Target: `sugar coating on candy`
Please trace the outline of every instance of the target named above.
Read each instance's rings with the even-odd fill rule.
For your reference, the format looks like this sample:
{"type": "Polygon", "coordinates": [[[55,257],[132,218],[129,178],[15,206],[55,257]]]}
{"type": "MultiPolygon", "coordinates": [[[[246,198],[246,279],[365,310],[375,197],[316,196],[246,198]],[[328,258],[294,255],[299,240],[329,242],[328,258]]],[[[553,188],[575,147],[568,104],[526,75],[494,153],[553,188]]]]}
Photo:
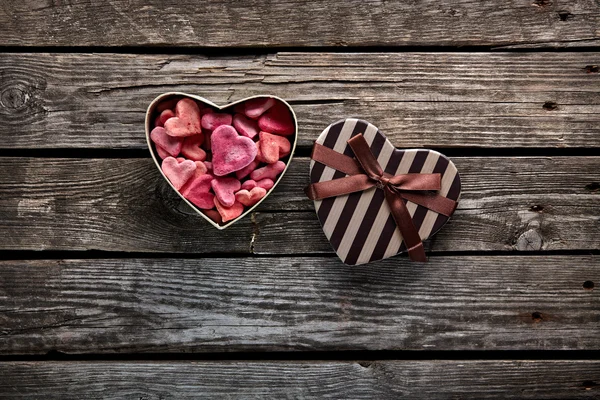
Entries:
{"type": "Polygon", "coordinates": [[[255,159],[247,166],[243,168],[238,171],[236,171],[236,178],[241,179],[249,175],[252,171],[256,169],[256,167],[260,164],[259,160],[255,159]]]}
{"type": "Polygon", "coordinates": [[[244,209],[244,205],[238,202],[234,202],[234,203],[231,207],[227,207],[221,204],[215,195],[214,203],[218,211],[222,218],[222,222],[226,222],[234,219],[238,217],[243,213],[244,209]]]}
{"type": "Polygon", "coordinates": [[[288,139],[282,136],[275,135],[262,131],[261,130],[259,137],[261,158],[267,163],[271,164],[284,157],[290,154],[291,145],[288,139]]]}
{"type": "Polygon", "coordinates": [[[155,126],[164,127],[164,123],[170,118],[174,117],[175,113],[170,109],[165,109],[167,110],[162,111],[155,121],[155,126]]]}
{"type": "Polygon", "coordinates": [[[255,159],[257,151],[255,143],[249,138],[243,136],[239,136],[237,132],[232,126],[227,125],[223,125],[214,130],[211,136],[212,159],[213,173],[218,176],[223,176],[233,172],[238,171],[247,166],[255,159]]]}
{"type": "Polygon", "coordinates": [[[168,152],[160,147],[161,146],[156,145],[156,149],[157,153],[161,159],[163,159],[171,156],[168,152]]]}
{"type": "Polygon", "coordinates": [[[266,195],[266,190],[260,187],[255,187],[250,190],[239,190],[235,195],[235,200],[246,206],[252,206],[255,204],[266,195]]]}
{"type": "Polygon", "coordinates": [[[165,129],[169,135],[179,137],[185,137],[195,135],[201,133],[200,116],[199,108],[196,102],[188,98],[184,98],[177,102],[175,109],[175,117],[169,118],[164,124],[165,129]]]}
{"type": "Polygon", "coordinates": [[[234,128],[238,131],[238,133],[242,135],[250,138],[254,138],[259,132],[259,130],[257,122],[253,120],[248,118],[242,114],[235,114],[233,117],[233,124],[234,128]]]}
{"type": "Polygon", "coordinates": [[[231,125],[232,121],[232,115],[225,113],[219,113],[211,112],[202,116],[202,128],[213,131],[220,126],[225,125],[231,125]]]}
{"type": "Polygon", "coordinates": [[[243,182],[242,181],[241,188],[243,190],[250,190],[258,185],[257,184],[254,180],[252,180],[250,179],[243,182]]]}
{"type": "Polygon", "coordinates": [[[176,157],[180,152],[184,141],[180,138],[173,137],[168,135],[165,129],[161,127],[155,127],[151,132],[150,137],[153,142],[159,147],[170,155],[176,157]]]}
{"type": "Polygon", "coordinates": [[[231,177],[218,177],[213,179],[211,183],[212,188],[216,196],[221,204],[227,207],[229,207],[233,205],[235,201],[235,192],[241,189],[241,185],[240,181],[235,178],[231,177]]]}
{"type": "Polygon", "coordinates": [[[259,187],[266,189],[264,190],[268,190],[270,189],[274,186],[274,182],[272,179],[268,178],[264,178],[256,182],[256,186],[259,187]]]}
{"type": "Polygon", "coordinates": [[[274,180],[285,168],[285,163],[281,161],[277,161],[276,163],[270,164],[261,168],[255,170],[250,174],[250,178],[258,182],[263,179],[268,178],[274,180]]]}
{"type": "Polygon", "coordinates": [[[274,98],[256,98],[249,100],[245,103],[245,108],[244,112],[247,117],[254,119],[258,118],[277,103],[274,98]]]}
{"type": "Polygon", "coordinates": [[[191,177],[192,178],[197,167],[193,160],[187,160],[180,162],[173,157],[166,157],[161,164],[161,168],[164,174],[174,187],[179,191],[191,177]]]}
{"type": "Polygon", "coordinates": [[[196,161],[204,161],[207,156],[206,151],[200,147],[204,141],[204,135],[202,134],[186,137],[184,141],[181,148],[181,153],[187,158],[196,161]]]}
{"type": "Polygon", "coordinates": [[[259,128],[264,131],[274,134],[287,136],[293,134],[295,129],[294,122],[290,110],[282,103],[278,103],[271,108],[263,115],[262,115],[258,121],[259,128]]]}
{"type": "Polygon", "coordinates": [[[210,180],[215,177],[208,173],[207,169],[203,162],[199,161],[195,161],[196,169],[194,172],[194,174],[181,189],[180,192],[185,196],[191,186],[196,184],[198,179],[207,179],[206,176],[211,178],[207,184],[207,190],[210,190],[210,180]]]}
{"type": "MultiPolygon", "coordinates": [[[[222,223],[222,218],[219,212],[213,209],[209,209],[211,210],[203,210],[202,212],[214,222],[218,224],[222,223]]],[[[211,208],[215,207],[214,206],[214,203],[213,201],[211,208]]]]}

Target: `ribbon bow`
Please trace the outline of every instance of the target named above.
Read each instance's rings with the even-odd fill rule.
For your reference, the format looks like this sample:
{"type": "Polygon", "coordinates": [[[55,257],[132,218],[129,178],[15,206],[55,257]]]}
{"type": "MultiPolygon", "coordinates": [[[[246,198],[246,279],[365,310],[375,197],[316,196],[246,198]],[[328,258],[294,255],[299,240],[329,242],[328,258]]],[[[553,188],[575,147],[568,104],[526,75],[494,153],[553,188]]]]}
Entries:
{"type": "Polygon", "coordinates": [[[356,160],[317,143],[313,147],[312,159],[344,173],[350,176],[334,180],[314,183],[306,187],[306,193],[310,200],[318,200],[366,190],[373,187],[384,190],[385,198],[406,245],[409,256],[413,261],[427,262],[422,241],[404,201],[410,201],[446,216],[451,216],[457,204],[454,200],[435,194],[441,187],[441,177],[440,173],[432,174],[423,174],[415,173],[392,175],[384,172],[362,134],[358,134],[347,141],[355,155],[356,160]]]}

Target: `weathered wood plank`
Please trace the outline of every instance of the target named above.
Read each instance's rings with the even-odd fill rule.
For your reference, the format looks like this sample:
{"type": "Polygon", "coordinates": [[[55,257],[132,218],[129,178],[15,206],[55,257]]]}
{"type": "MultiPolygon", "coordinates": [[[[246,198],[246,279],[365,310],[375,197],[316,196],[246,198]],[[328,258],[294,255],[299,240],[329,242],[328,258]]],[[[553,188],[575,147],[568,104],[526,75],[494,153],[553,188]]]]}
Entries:
{"type": "MultiPolygon", "coordinates": [[[[151,159],[70,159],[0,158],[0,250],[92,250],[153,252],[285,254],[296,253],[333,253],[321,229],[311,202],[304,197],[303,188],[308,182],[308,158],[294,159],[289,172],[270,198],[263,203],[254,215],[241,221],[224,231],[217,231],[187,207],[161,177],[151,159]]],[[[598,220],[600,157],[524,157],[520,158],[482,157],[467,158],[457,157],[455,161],[463,179],[463,195],[454,218],[430,243],[431,251],[514,250],[585,250],[600,248],[600,228],[598,220]]]]}
{"type": "Polygon", "coordinates": [[[173,45],[190,47],[357,46],[501,46],[518,44],[542,47],[577,45],[598,45],[599,33],[598,18],[600,14],[598,3],[591,0],[506,2],[501,0],[481,2],[476,0],[401,2],[328,1],[308,2],[302,1],[220,0],[198,7],[196,3],[170,0],[136,1],[115,0],[106,2],[71,1],[63,2],[26,0],[19,2],[4,2],[0,12],[0,44],[12,46],[162,46],[173,45]]]}
{"type": "Polygon", "coordinates": [[[398,257],[358,268],[344,265],[335,257],[297,257],[185,259],[27,260],[0,262],[0,296],[3,300],[0,312],[0,353],[5,354],[43,354],[52,350],[70,353],[196,352],[298,350],[438,350],[597,349],[600,344],[600,295],[597,289],[584,289],[584,282],[600,282],[600,261],[595,256],[481,256],[437,257],[423,266],[398,257]]]}
{"type": "Polygon", "coordinates": [[[168,399],[207,398],[246,399],[250,398],[273,399],[375,399],[437,399],[460,398],[495,399],[582,399],[596,398],[600,379],[600,363],[595,361],[449,361],[297,362],[238,361],[226,362],[48,362],[12,362],[0,364],[0,396],[10,398],[78,399],[105,398],[168,399]]]}
{"type": "Polygon", "coordinates": [[[143,124],[146,107],[155,96],[163,92],[176,90],[199,94],[221,104],[260,93],[271,93],[291,101],[299,118],[299,146],[308,146],[329,123],[350,116],[365,118],[380,127],[397,146],[408,147],[600,147],[600,75],[596,72],[600,61],[600,53],[279,53],[274,55],[225,57],[162,55],[69,54],[4,54],[0,59],[0,148],[145,148],[143,124]]]}

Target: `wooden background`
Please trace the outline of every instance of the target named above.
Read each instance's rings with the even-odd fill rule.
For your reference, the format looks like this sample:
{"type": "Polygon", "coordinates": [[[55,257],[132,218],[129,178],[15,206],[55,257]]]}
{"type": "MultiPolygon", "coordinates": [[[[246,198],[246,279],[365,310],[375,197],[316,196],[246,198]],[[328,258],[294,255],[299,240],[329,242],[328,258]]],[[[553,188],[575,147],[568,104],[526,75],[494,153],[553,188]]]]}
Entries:
{"type": "Polygon", "coordinates": [[[162,1],[0,0],[0,398],[119,398],[142,399],[221,398],[500,398],[563,399],[600,397],[600,35],[600,5],[597,0],[332,1],[268,0],[162,1]],[[404,255],[360,267],[344,266],[334,255],[302,190],[307,183],[310,144],[328,123],[349,116],[364,118],[378,126],[398,148],[430,147],[449,155],[461,172],[464,193],[453,220],[426,244],[430,263],[414,265],[404,255]],[[143,124],[146,106],[159,93],[176,90],[197,94],[222,104],[256,94],[274,94],[288,100],[297,112],[300,128],[297,153],[281,185],[251,216],[223,231],[213,229],[183,203],[159,175],[146,148],[143,124]]]}

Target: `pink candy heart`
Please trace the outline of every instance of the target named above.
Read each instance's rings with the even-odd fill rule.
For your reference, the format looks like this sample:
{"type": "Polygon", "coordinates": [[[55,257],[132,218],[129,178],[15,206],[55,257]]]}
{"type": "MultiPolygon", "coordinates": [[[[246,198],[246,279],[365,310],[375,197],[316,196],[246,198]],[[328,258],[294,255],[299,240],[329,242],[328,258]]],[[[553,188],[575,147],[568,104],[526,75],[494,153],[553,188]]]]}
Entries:
{"type": "Polygon", "coordinates": [[[277,162],[255,170],[250,174],[251,179],[257,181],[268,178],[274,180],[286,167],[285,163],[281,161],[277,161],[277,162]]]}
{"type": "Polygon", "coordinates": [[[244,205],[236,201],[231,207],[226,207],[220,203],[217,197],[215,195],[214,203],[218,211],[222,218],[222,222],[226,222],[234,219],[238,217],[243,213],[244,209],[244,205]]]}
{"type": "Polygon", "coordinates": [[[167,110],[162,111],[160,115],[156,118],[155,122],[155,126],[160,127],[164,127],[164,123],[170,118],[174,117],[175,113],[170,109],[165,109],[167,110]]]}
{"type": "Polygon", "coordinates": [[[244,112],[247,117],[254,119],[258,118],[264,113],[276,104],[275,99],[271,98],[256,98],[254,99],[248,100],[245,104],[244,112]]]}
{"type": "Polygon", "coordinates": [[[263,115],[262,115],[258,121],[259,128],[263,131],[280,135],[292,135],[295,130],[295,125],[290,110],[284,104],[278,103],[271,108],[263,115]]]}
{"type": "Polygon", "coordinates": [[[184,197],[189,200],[201,209],[212,209],[214,206],[214,195],[209,192],[213,178],[211,175],[204,175],[193,180],[190,184],[185,186],[185,190],[181,190],[184,197]]]}
{"type": "Polygon", "coordinates": [[[257,203],[261,199],[265,196],[267,191],[263,188],[259,187],[253,187],[250,191],[246,190],[242,190],[238,191],[235,195],[235,200],[242,204],[246,206],[251,206],[257,203]]]}
{"type": "Polygon", "coordinates": [[[210,112],[202,116],[202,128],[212,131],[219,127],[223,125],[231,125],[232,121],[232,118],[231,114],[210,112]]]}
{"type": "Polygon", "coordinates": [[[238,171],[236,171],[236,177],[239,179],[245,178],[247,176],[254,170],[256,169],[256,167],[261,163],[256,159],[255,159],[247,166],[243,168],[238,171]]]}
{"type": "MultiPolygon", "coordinates": [[[[196,169],[194,172],[194,174],[179,191],[185,196],[191,186],[197,184],[196,181],[201,178],[203,179],[207,176],[214,178],[211,174],[209,174],[206,167],[203,162],[199,161],[195,161],[196,169]]],[[[210,190],[210,180],[207,186],[207,190],[210,190]]],[[[177,160],[180,162],[182,161],[177,160]]]]}
{"type": "Polygon", "coordinates": [[[168,135],[165,129],[161,127],[155,127],[152,131],[150,135],[151,140],[159,147],[171,156],[176,157],[180,152],[182,148],[183,143],[183,139],[174,137],[168,135]]]}
{"type": "Polygon", "coordinates": [[[235,200],[235,192],[241,188],[241,184],[240,181],[232,177],[226,177],[222,178],[216,178],[212,180],[211,185],[214,192],[217,198],[222,205],[226,207],[230,207],[234,204],[235,200]]]}
{"type": "Polygon", "coordinates": [[[176,108],[175,112],[176,116],[168,119],[165,123],[164,126],[169,135],[177,137],[185,137],[195,135],[201,133],[200,118],[200,111],[198,106],[194,100],[188,98],[184,98],[177,102],[176,108]]]}
{"type": "Polygon", "coordinates": [[[289,140],[282,136],[275,135],[261,131],[259,136],[260,150],[261,158],[267,163],[271,164],[290,154],[291,146],[289,140]]]}
{"type": "Polygon", "coordinates": [[[239,136],[237,132],[232,126],[227,125],[223,125],[212,131],[211,140],[213,173],[218,176],[223,176],[233,172],[238,171],[247,166],[255,159],[257,151],[256,145],[250,138],[239,136]]]}
{"type": "Polygon", "coordinates": [[[163,160],[161,167],[163,172],[167,178],[171,183],[177,190],[181,189],[189,179],[193,176],[195,171],[197,167],[194,161],[188,160],[178,162],[174,157],[168,157],[163,160]]]}
{"type": "Polygon", "coordinates": [[[259,130],[257,122],[241,114],[235,114],[233,118],[233,124],[234,128],[238,131],[238,133],[242,135],[250,138],[254,138],[259,132],[259,130]]]}
{"type": "Polygon", "coordinates": [[[207,156],[206,152],[200,147],[204,140],[204,135],[202,134],[186,137],[184,141],[181,148],[181,153],[187,158],[196,161],[204,161],[207,156]]]}
{"type": "Polygon", "coordinates": [[[274,186],[274,182],[272,179],[268,178],[264,178],[256,182],[256,186],[259,187],[266,189],[264,190],[268,190],[270,189],[274,186]]]}

